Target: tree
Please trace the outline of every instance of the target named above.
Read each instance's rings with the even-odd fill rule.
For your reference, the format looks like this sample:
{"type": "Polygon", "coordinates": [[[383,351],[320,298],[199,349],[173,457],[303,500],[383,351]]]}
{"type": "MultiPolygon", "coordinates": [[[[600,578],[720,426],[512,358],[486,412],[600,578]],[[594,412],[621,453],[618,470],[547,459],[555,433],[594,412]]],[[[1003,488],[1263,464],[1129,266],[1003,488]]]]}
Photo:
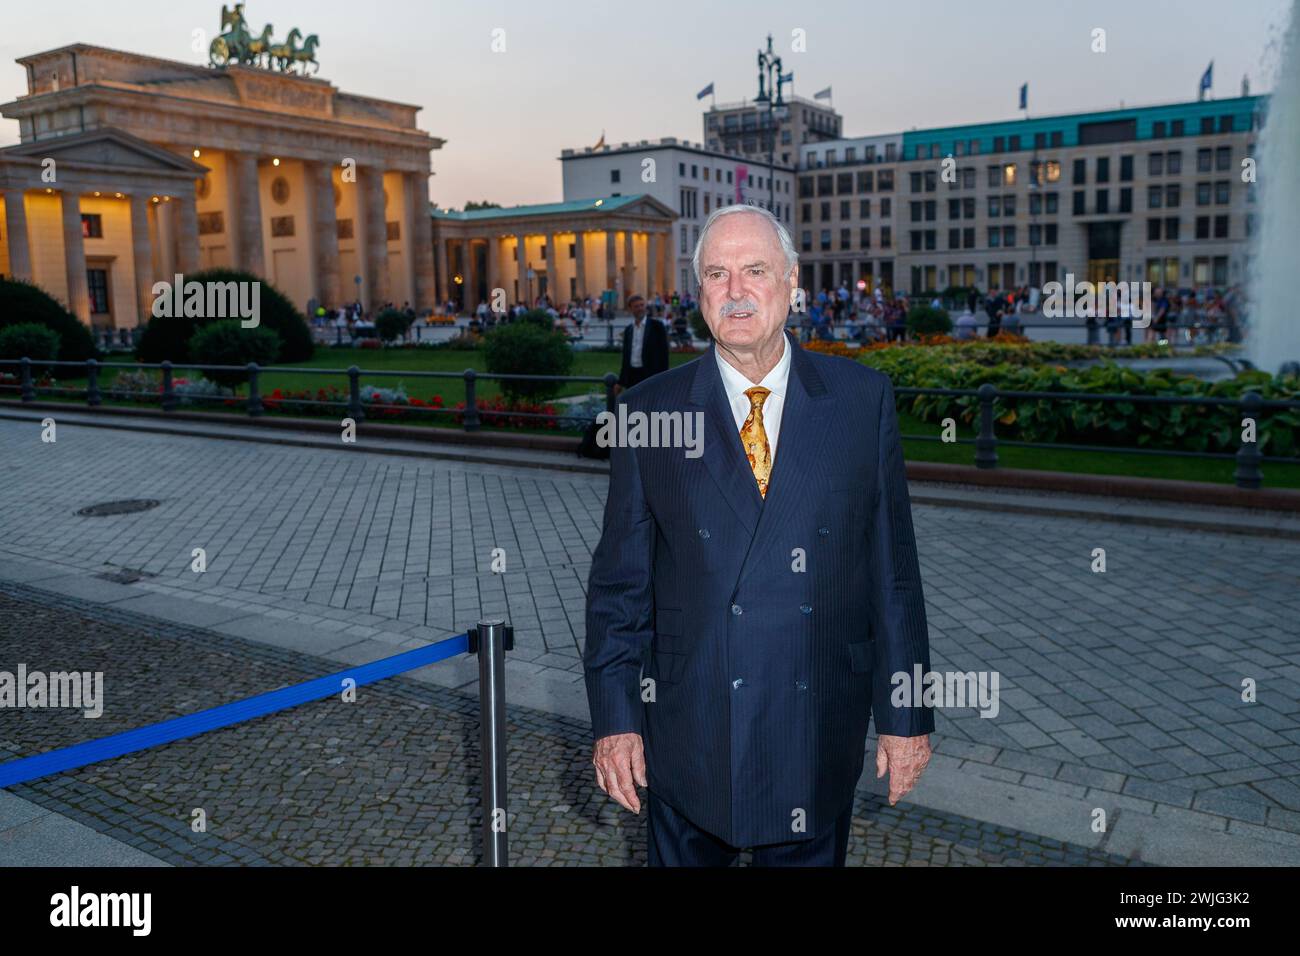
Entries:
{"type": "Polygon", "coordinates": [[[83,362],[95,356],[97,351],[90,331],[81,321],[41,288],[33,284],[17,280],[0,278],[0,329],[21,324],[37,324],[48,328],[59,337],[58,355],[62,360],[83,362]]]}

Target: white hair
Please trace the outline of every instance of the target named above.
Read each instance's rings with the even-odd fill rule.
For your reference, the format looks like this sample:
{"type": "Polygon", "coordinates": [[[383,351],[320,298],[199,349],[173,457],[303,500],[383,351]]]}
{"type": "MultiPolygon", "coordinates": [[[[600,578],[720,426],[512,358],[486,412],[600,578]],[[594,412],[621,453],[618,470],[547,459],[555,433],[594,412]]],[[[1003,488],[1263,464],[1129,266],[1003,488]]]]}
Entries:
{"type": "Polygon", "coordinates": [[[786,259],[785,277],[789,276],[791,270],[795,268],[798,260],[798,255],[789,232],[779,220],[768,210],[760,206],[747,204],[734,204],[715,209],[706,220],[702,228],[693,253],[692,262],[696,283],[701,282],[700,263],[701,251],[711,228],[720,217],[731,214],[742,213],[755,214],[765,219],[773,228],[786,259]]]}

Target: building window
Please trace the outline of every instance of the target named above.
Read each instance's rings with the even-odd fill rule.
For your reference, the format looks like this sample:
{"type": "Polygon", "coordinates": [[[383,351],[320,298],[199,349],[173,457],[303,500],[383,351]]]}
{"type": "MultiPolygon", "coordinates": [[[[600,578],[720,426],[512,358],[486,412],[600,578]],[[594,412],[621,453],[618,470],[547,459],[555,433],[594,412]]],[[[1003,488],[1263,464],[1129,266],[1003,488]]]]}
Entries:
{"type": "Polygon", "coordinates": [[[1148,175],[1153,176],[1163,174],[1164,168],[1164,154],[1160,152],[1148,153],[1148,175]]]}
{"type": "Polygon", "coordinates": [[[1127,182],[1133,179],[1133,155],[1125,155],[1120,157],[1120,181],[1127,182]]]}
{"type": "Polygon", "coordinates": [[[922,221],[922,211],[923,209],[921,201],[913,201],[909,203],[910,215],[910,221],[914,223],[922,221]]]}
{"type": "Polygon", "coordinates": [[[1165,121],[1155,121],[1153,124],[1153,129],[1152,134],[1153,138],[1165,138],[1167,135],[1167,125],[1165,121]]]}
{"type": "Polygon", "coordinates": [[[1195,222],[1195,238],[1201,240],[1210,238],[1210,232],[1211,220],[1209,216],[1197,216],[1195,222]]]}
{"type": "Polygon", "coordinates": [[[965,227],[962,232],[962,238],[963,248],[971,249],[975,247],[975,233],[976,231],[974,227],[965,227]]]}
{"type": "Polygon", "coordinates": [[[1109,212],[1109,191],[1106,189],[1100,189],[1096,191],[1096,198],[1095,213],[1100,214],[1105,214],[1109,212]]]}
{"type": "Polygon", "coordinates": [[[859,218],[869,218],[871,214],[870,210],[871,204],[871,199],[861,199],[859,202],[859,218]]]}
{"type": "Polygon", "coordinates": [[[1215,155],[1215,165],[1216,171],[1225,171],[1231,168],[1231,147],[1227,146],[1216,148],[1215,155]]]}
{"type": "Polygon", "coordinates": [[[922,177],[921,172],[915,171],[910,173],[909,179],[910,183],[910,192],[917,193],[922,190],[922,177]]]}
{"type": "Polygon", "coordinates": [[[1166,240],[1171,241],[1178,241],[1180,230],[1180,219],[1177,217],[1167,217],[1164,221],[1164,231],[1166,240]]]}
{"type": "Polygon", "coordinates": [[[1148,199],[1147,208],[1152,209],[1157,209],[1162,207],[1163,201],[1163,187],[1158,185],[1148,186],[1148,199]]]}
{"type": "Polygon", "coordinates": [[[337,219],[337,238],[341,240],[350,240],[354,238],[354,224],[352,219],[337,219]]]}
{"type": "Polygon", "coordinates": [[[961,204],[959,199],[950,199],[948,202],[948,219],[961,219],[961,204]]]}
{"type": "Polygon", "coordinates": [[[806,252],[812,252],[812,233],[808,230],[804,230],[801,234],[801,251],[806,252]]]}
{"type": "Polygon", "coordinates": [[[1015,226],[1005,226],[1002,228],[1003,236],[1003,246],[1009,248],[1015,246],[1017,241],[1016,236],[1017,230],[1015,226]]]}
{"type": "Polygon", "coordinates": [[[198,213],[198,229],[199,235],[223,234],[224,230],[224,220],[222,210],[198,213]]]}
{"type": "Polygon", "coordinates": [[[819,205],[819,213],[820,211],[819,221],[825,222],[831,220],[831,203],[828,201],[822,201],[819,205]]]}
{"type": "Polygon", "coordinates": [[[1125,187],[1120,189],[1119,196],[1119,212],[1124,213],[1128,213],[1132,211],[1132,187],[1125,187]]]}
{"type": "Polygon", "coordinates": [[[1056,192],[1050,192],[1046,194],[1046,212],[1050,215],[1057,214],[1059,210],[1059,194],[1056,192]]]}
{"type": "Polygon", "coordinates": [[[1016,211],[1016,198],[1014,194],[1009,194],[1002,197],[1002,211],[1004,216],[1014,216],[1016,211]]]}
{"type": "Polygon", "coordinates": [[[1077,185],[1086,184],[1086,167],[1087,169],[1086,159],[1082,158],[1074,159],[1072,182],[1077,185]]]}
{"type": "Polygon", "coordinates": [[[1096,182],[1101,183],[1105,183],[1109,181],[1109,157],[1098,157],[1096,163],[1096,182]]]}
{"type": "Polygon", "coordinates": [[[1158,218],[1151,218],[1147,220],[1147,241],[1159,241],[1161,238],[1161,228],[1162,220],[1158,218]]]}
{"type": "Polygon", "coordinates": [[[851,249],[851,230],[848,228],[842,228],[840,231],[839,243],[840,241],[840,248],[842,251],[851,249]]]}
{"type": "Polygon", "coordinates": [[[892,214],[892,200],[888,197],[880,199],[880,215],[885,218],[889,218],[892,214]]]}
{"type": "Polygon", "coordinates": [[[1002,181],[1005,186],[1014,186],[1016,183],[1016,164],[1005,164],[1002,168],[1002,181]]]}
{"type": "Polygon", "coordinates": [[[1081,215],[1085,214],[1086,206],[1086,192],[1083,190],[1076,190],[1073,194],[1073,215],[1081,215]]]}
{"type": "Polygon", "coordinates": [[[1226,180],[1224,181],[1219,181],[1215,183],[1215,204],[1229,204],[1230,198],[1231,182],[1226,180]]]}
{"type": "Polygon", "coordinates": [[[892,226],[882,226],[880,230],[880,245],[882,249],[892,248],[892,226]]]}
{"type": "Polygon", "coordinates": [[[1219,239],[1225,239],[1229,238],[1229,216],[1225,215],[1218,215],[1214,217],[1214,238],[1219,239]]]}
{"type": "Polygon", "coordinates": [[[991,248],[999,247],[1001,238],[1001,231],[1000,227],[988,227],[987,232],[988,246],[991,248]]]}
{"type": "MultiPolygon", "coordinates": [[[[91,314],[105,314],[110,313],[108,289],[108,273],[106,269],[90,268],[86,272],[91,314]]],[[[85,217],[83,215],[83,231],[85,217]]],[[[100,216],[95,215],[96,220],[100,216]]]]}
{"type": "Polygon", "coordinates": [[[1045,245],[1050,246],[1056,246],[1058,241],[1058,225],[1055,223],[1048,223],[1045,227],[1045,245]]]}
{"type": "Polygon", "coordinates": [[[610,182],[616,184],[621,182],[621,170],[617,169],[612,169],[610,172],[610,182]]]}
{"type": "Polygon", "coordinates": [[[857,182],[858,192],[862,192],[869,193],[873,192],[873,184],[874,176],[872,171],[862,171],[857,174],[857,182]]]}
{"type": "Polygon", "coordinates": [[[831,230],[827,229],[823,229],[820,233],[820,247],[821,251],[831,251],[831,230]]]}
{"type": "Polygon", "coordinates": [[[103,238],[102,223],[102,218],[101,214],[81,214],[81,225],[83,238],[103,238]]]}
{"type": "Polygon", "coordinates": [[[859,231],[860,233],[860,248],[865,250],[870,248],[870,233],[871,231],[869,227],[861,227],[859,231]]]}
{"type": "Polygon", "coordinates": [[[948,242],[947,249],[952,250],[960,248],[960,228],[950,228],[948,231],[948,242]]]}
{"type": "Polygon", "coordinates": [[[1185,125],[1184,120],[1179,119],[1171,121],[1170,133],[1172,137],[1182,137],[1185,132],[1185,125]]]}
{"type": "Polygon", "coordinates": [[[1176,208],[1180,205],[1181,193],[1181,187],[1177,184],[1170,184],[1165,187],[1165,204],[1166,208],[1176,208]]]}
{"type": "Polygon", "coordinates": [[[1199,206],[1208,206],[1211,202],[1212,188],[1210,183],[1206,182],[1197,183],[1196,190],[1196,204],[1199,206]]]}
{"type": "Polygon", "coordinates": [[[1166,171],[1170,175],[1177,175],[1181,174],[1181,151],[1170,151],[1166,153],[1165,161],[1166,171]]]}
{"type": "Polygon", "coordinates": [[[841,200],[840,204],[839,215],[842,220],[851,218],[851,204],[849,200],[841,200]]]}
{"type": "Polygon", "coordinates": [[[1029,228],[1028,239],[1029,245],[1034,247],[1041,245],[1042,227],[1037,224],[1030,224],[1029,228]]]}
{"type": "Polygon", "coordinates": [[[1209,172],[1212,168],[1212,150],[1208,148],[1202,148],[1197,150],[1197,172],[1209,172]]]}

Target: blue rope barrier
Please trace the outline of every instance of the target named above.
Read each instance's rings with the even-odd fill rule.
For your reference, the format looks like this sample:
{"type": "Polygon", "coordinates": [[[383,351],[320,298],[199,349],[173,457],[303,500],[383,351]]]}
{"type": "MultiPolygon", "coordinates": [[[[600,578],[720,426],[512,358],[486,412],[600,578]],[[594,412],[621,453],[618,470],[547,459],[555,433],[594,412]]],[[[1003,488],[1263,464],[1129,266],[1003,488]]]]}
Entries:
{"type": "Polygon", "coordinates": [[[341,690],[345,679],[351,678],[359,687],[469,651],[469,634],[461,634],[426,647],[416,649],[284,688],[124,732],[0,764],[0,789],[194,736],[333,695],[341,690]]]}

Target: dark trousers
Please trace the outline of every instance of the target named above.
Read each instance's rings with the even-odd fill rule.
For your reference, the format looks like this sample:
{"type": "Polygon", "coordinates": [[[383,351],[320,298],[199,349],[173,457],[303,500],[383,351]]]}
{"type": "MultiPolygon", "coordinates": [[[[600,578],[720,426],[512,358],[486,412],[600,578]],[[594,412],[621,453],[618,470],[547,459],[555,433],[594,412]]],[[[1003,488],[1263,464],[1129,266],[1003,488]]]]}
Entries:
{"type": "MultiPolygon", "coordinates": [[[[732,846],[696,826],[666,803],[656,797],[653,791],[647,791],[647,846],[649,866],[690,867],[727,867],[735,862],[742,848],[732,846]]],[[[852,801],[834,824],[812,839],[753,847],[753,866],[843,867],[845,863],[852,811],[852,801]]]]}

